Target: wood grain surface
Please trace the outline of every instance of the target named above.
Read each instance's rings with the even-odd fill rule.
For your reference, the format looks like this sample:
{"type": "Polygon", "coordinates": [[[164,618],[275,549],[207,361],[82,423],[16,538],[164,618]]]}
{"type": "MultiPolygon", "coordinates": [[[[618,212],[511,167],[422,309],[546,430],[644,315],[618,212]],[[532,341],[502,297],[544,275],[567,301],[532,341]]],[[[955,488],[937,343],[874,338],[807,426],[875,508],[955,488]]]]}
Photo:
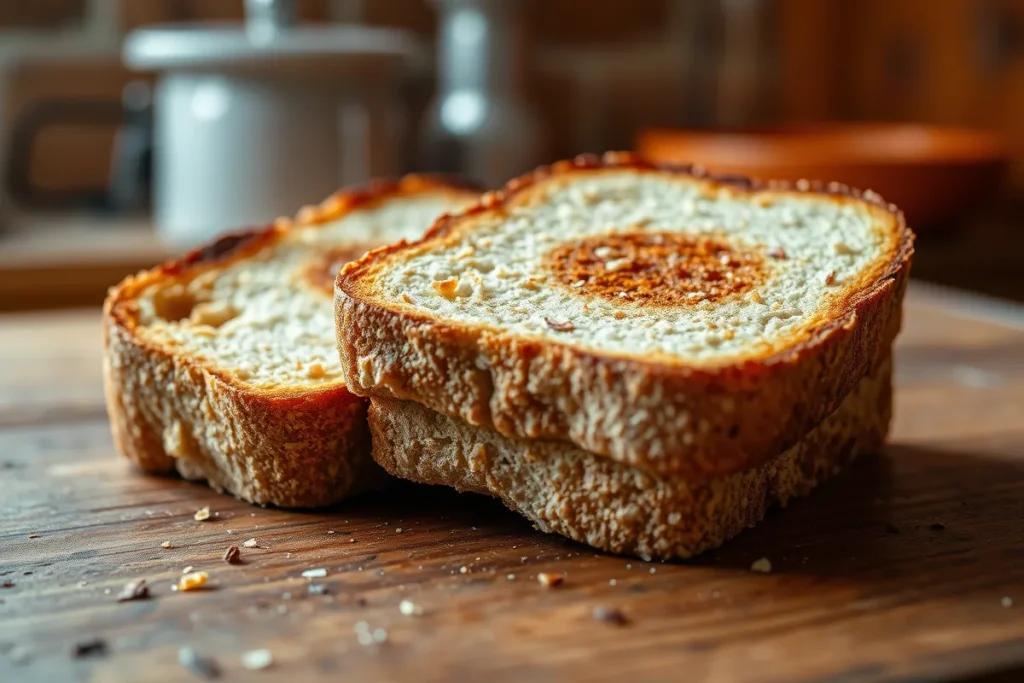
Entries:
{"type": "Polygon", "coordinates": [[[1024,314],[1016,308],[917,286],[911,288],[897,359],[897,418],[886,454],[864,460],[808,498],[793,504],[719,550],[689,562],[660,564],[606,555],[540,532],[490,499],[404,485],[323,511],[300,513],[254,507],[181,480],[140,475],[112,450],[102,401],[98,312],[0,317],[0,587],[0,681],[190,681],[215,672],[179,663],[181,647],[215,663],[218,680],[359,681],[666,680],[713,682],[1024,681],[1024,314]],[[210,573],[208,589],[184,594],[171,589],[187,566],[210,573]],[[244,668],[243,653],[268,648],[274,663],[260,672],[244,668]],[[118,603],[124,584],[144,577],[150,598],[118,603]],[[627,623],[595,620],[594,607],[620,610],[627,623]],[[548,589],[536,580],[539,572],[564,574],[563,585],[548,589]],[[241,565],[221,558],[231,544],[241,547],[241,565]],[[768,557],[771,573],[751,572],[753,561],[768,557]],[[402,615],[402,599],[423,609],[422,615],[402,615]],[[204,505],[213,513],[207,522],[192,517],[204,505]],[[310,568],[327,570],[323,578],[302,577],[310,568]]]}

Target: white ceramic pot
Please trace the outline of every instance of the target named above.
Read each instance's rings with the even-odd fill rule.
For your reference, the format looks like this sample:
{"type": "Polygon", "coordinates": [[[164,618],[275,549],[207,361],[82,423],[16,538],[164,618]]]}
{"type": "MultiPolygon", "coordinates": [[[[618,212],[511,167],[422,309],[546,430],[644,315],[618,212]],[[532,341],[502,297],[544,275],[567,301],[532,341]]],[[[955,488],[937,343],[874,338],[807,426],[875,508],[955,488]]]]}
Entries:
{"type": "Polygon", "coordinates": [[[154,220],[163,239],[176,246],[190,246],[241,226],[263,224],[320,200],[339,187],[395,173],[401,124],[398,94],[400,67],[410,48],[404,33],[357,27],[296,27],[257,39],[240,28],[203,25],[139,30],[128,37],[124,49],[124,61],[134,69],[159,71],[154,111],[154,220]]]}

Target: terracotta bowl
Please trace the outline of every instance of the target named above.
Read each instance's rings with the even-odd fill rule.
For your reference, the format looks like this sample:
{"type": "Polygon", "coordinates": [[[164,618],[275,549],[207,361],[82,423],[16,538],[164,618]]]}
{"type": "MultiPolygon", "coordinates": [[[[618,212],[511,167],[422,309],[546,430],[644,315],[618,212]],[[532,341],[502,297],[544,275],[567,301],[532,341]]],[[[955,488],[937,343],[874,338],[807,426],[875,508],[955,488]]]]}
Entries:
{"type": "Polygon", "coordinates": [[[741,174],[761,179],[838,181],[857,188],[874,190],[903,210],[910,225],[917,229],[950,224],[964,217],[999,187],[1008,164],[1008,153],[998,137],[983,131],[921,125],[858,123],[784,127],[733,132],[651,129],[640,132],[636,152],[654,161],[698,164],[713,172],[741,174]]]}

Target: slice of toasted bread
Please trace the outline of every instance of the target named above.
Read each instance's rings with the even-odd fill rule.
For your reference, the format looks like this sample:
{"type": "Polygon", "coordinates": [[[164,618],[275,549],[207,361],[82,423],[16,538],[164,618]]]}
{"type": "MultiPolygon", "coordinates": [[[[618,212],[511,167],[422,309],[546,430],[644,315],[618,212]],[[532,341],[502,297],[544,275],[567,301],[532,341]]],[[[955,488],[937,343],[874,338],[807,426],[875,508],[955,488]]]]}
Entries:
{"type": "Polygon", "coordinates": [[[507,438],[488,428],[473,427],[453,417],[436,413],[414,402],[391,398],[372,398],[369,416],[374,459],[392,474],[418,482],[450,485],[459,490],[491,494],[535,523],[541,531],[557,533],[604,550],[650,558],[688,557],[717,546],[762,519],[766,510],[808,492],[858,455],[879,451],[885,439],[891,414],[890,364],[886,359],[871,377],[862,379],[836,410],[793,447],[762,465],[696,485],[680,477],[658,474],[593,454],[565,442],[507,438]]]}
{"type": "Polygon", "coordinates": [[[508,436],[565,440],[593,453],[697,482],[757,465],[791,447],[838,405],[860,379],[878,366],[896,334],[914,240],[899,211],[876,196],[837,185],[760,185],[748,180],[716,178],[689,168],[650,165],[623,154],[561,162],[514,181],[464,213],[438,221],[421,242],[378,249],[341,270],[336,283],[336,323],[343,373],[354,394],[407,399],[508,436]]]}
{"type": "Polygon", "coordinates": [[[119,451],[150,473],[177,471],[188,479],[205,479],[213,486],[252,502],[291,507],[326,506],[381,476],[369,457],[365,400],[350,395],[342,380],[334,341],[332,291],[334,276],[341,264],[380,244],[420,235],[439,214],[465,206],[478,193],[436,177],[412,176],[396,183],[378,182],[359,190],[339,192],[318,207],[305,208],[294,221],[224,237],[207,247],[125,280],[110,292],[104,306],[105,390],[114,439],[119,451]]]}

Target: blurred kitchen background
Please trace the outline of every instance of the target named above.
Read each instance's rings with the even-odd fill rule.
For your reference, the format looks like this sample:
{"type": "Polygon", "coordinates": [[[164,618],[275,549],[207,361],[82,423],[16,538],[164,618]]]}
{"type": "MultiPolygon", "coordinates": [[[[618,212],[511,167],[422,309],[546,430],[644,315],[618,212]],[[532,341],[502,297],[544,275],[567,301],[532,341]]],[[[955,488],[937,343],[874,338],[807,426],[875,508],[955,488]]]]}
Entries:
{"type": "Polygon", "coordinates": [[[369,176],[432,169],[465,173],[491,185],[539,164],[585,152],[642,147],[648,154],[770,176],[807,176],[867,185],[904,204],[919,237],[914,276],[1024,302],[1024,0],[294,0],[0,0],[0,311],[99,304],[109,285],[223,229],[270,221],[369,176]]]}

